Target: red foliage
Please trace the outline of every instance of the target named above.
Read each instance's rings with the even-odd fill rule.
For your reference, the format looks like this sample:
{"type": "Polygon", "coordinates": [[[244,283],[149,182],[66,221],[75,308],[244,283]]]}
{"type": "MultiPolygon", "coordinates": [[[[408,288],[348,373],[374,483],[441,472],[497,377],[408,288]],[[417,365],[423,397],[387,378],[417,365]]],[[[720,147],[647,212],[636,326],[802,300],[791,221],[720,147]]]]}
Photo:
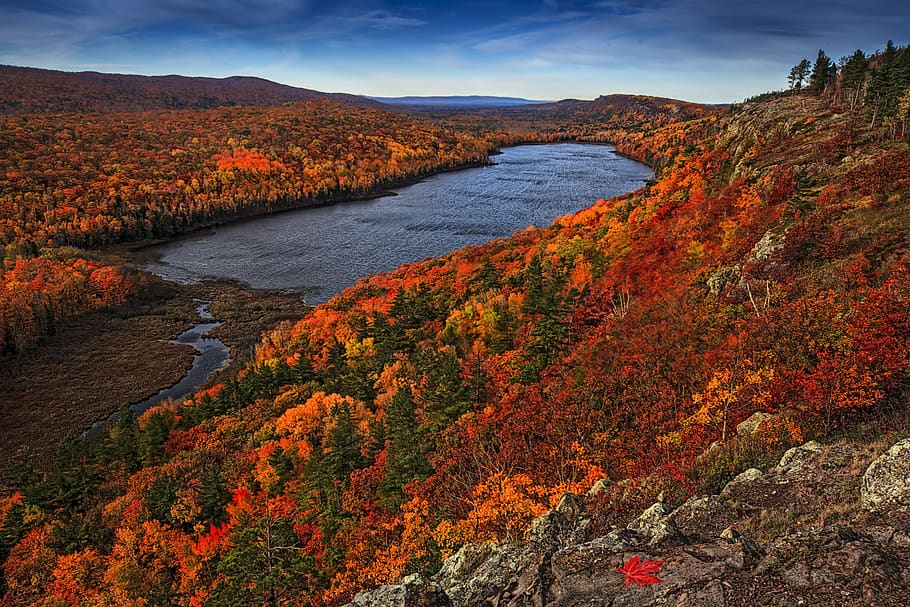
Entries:
{"type": "Polygon", "coordinates": [[[625,586],[629,586],[632,582],[641,587],[642,586],[659,583],[662,581],[653,574],[660,573],[664,560],[642,560],[636,555],[616,570],[625,575],[625,586]]]}

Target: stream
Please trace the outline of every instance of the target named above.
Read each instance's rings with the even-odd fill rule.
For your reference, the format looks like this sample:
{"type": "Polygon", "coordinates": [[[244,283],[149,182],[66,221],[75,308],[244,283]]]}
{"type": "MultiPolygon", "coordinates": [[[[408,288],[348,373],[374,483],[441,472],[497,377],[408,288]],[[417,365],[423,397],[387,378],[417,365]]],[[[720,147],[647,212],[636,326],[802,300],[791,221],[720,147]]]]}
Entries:
{"type": "MultiPolygon", "coordinates": [[[[138,403],[131,404],[128,408],[138,416],[149,409],[170,399],[179,400],[197,391],[212,374],[226,367],[231,362],[229,349],[221,340],[209,336],[209,332],[221,325],[208,310],[209,301],[193,300],[199,304],[196,308],[200,321],[168,343],[190,346],[196,350],[191,367],[179,382],[138,403]]],[[[99,435],[102,430],[116,423],[119,418],[119,413],[115,413],[106,419],[96,423],[85,433],[86,438],[93,439],[99,435]]]]}

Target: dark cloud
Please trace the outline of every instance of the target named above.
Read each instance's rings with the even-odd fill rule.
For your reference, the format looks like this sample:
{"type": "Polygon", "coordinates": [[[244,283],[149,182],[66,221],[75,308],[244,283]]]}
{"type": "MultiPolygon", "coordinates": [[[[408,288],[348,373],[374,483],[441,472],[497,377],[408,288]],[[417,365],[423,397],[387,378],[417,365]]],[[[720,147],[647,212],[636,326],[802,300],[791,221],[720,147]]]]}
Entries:
{"type": "MultiPolygon", "coordinates": [[[[910,32],[910,2],[890,0],[749,0],[541,0],[534,1],[446,0],[275,0],[266,5],[254,0],[71,0],[0,1],[0,62],[52,67],[132,62],[134,71],[151,71],[142,65],[154,58],[156,70],[181,71],[189,59],[211,72],[239,69],[266,74],[279,61],[286,73],[293,73],[294,66],[372,78],[376,71],[361,66],[384,64],[384,80],[406,77],[419,82],[421,77],[445,85],[456,74],[472,81],[534,82],[542,91],[516,92],[529,97],[555,96],[548,81],[572,85],[571,74],[584,72],[604,81],[668,83],[683,74],[704,79],[718,90],[737,79],[783,84],[790,65],[822,48],[835,58],[859,48],[869,51],[883,47],[886,40],[910,32]]],[[[331,85],[356,90],[356,81],[331,85]]],[[[575,80],[578,86],[596,86],[575,80]]]]}

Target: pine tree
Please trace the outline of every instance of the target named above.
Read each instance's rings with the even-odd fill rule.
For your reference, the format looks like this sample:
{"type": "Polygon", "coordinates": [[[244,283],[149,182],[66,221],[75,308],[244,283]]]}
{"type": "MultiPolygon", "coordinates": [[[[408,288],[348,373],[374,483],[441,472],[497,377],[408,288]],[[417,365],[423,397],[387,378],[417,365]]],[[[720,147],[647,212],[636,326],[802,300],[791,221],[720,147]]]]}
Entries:
{"type": "Polygon", "coordinates": [[[788,80],[790,84],[791,89],[798,91],[802,90],[802,85],[809,75],[811,67],[809,60],[804,58],[801,62],[796,65],[791,69],[788,80]]]}
{"type": "Polygon", "coordinates": [[[842,72],[842,87],[846,94],[850,102],[850,108],[853,109],[862,97],[863,87],[866,77],[868,66],[868,61],[862,50],[857,49],[850,57],[845,60],[842,72]]]}
{"type": "Polygon", "coordinates": [[[398,497],[403,486],[413,479],[425,477],[432,470],[421,448],[420,443],[416,438],[418,434],[418,425],[412,393],[409,387],[402,387],[395,394],[386,411],[387,428],[386,481],[382,491],[388,495],[398,497]]]}
{"type": "Polygon", "coordinates": [[[433,452],[443,441],[443,435],[447,429],[464,414],[471,410],[471,391],[461,378],[461,367],[453,347],[448,347],[443,349],[429,348],[421,349],[418,353],[415,362],[419,375],[425,378],[420,390],[419,399],[422,421],[420,432],[428,450],[433,452]]]}
{"type": "Polygon", "coordinates": [[[811,92],[817,95],[822,94],[826,89],[830,81],[836,72],[836,68],[831,59],[825,54],[823,50],[819,49],[817,57],[812,69],[812,72],[809,79],[809,84],[811,92]]]}
{"type": "Polygon", "coordinates": [[[901,90],[899,86],[898,50],[893,41],[889,40],[879,62],[879,67],[873,71],[871,82],[866,95],[866,101],[871,114],[871,122],[870,126],[874,127],[877,121],[881,118],[893,117],[896,113],[898,101],[901,95],[901,90]]]}
{"type": "Polygon", "coordinates": [[[326,440],[325,463],[331,474],[332,478],[346,482],[352,471],[363,466],[365,462],[361,454],[361,438],[357,430],[350,406],[346,401],[333,406],[330,415],[334,421],[326,440]]]}

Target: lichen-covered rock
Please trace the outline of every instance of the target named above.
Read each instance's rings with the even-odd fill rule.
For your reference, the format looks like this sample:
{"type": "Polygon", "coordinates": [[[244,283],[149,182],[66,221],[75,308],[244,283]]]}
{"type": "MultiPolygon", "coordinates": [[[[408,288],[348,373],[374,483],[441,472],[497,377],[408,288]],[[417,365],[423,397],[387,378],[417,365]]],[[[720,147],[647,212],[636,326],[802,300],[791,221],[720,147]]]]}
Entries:
{"type": "Polygon", "coordinates": [[[465,544],[459,550],[444,561],[441,569],[435,577],[438,579],[453,580],[466,579],[470,577],[475,569],[489,557],[497,546],[493,544],[465,544]]]}
{"type": "Polygon", "coordinates": [[[761,470],[754,468],[749,468],[729,481],[722,491],[720,496],[725,497],[730,496],[740,485],[749,484],[763,478],[764,474],[761,470]]]}
{"type": "Polygon", "coordinates": [[[748,436],[756,433],[766,421],[774,418],[774,415],[760,411],[753,414],[748,418],[736,426],[736,431],[738,436],[748,436]]]}
{"type": "MultiPolygon", "coordinates": [[[[788,451],[779,464],[765,472],[751,468],[729,483],[720,496],[694,496],[670,513],[662,498],[625,526],[608,528],[595,538],[586,537],[595,527],[588,517],[586,496],[564,495],[557,507],[535,520],[523,545],[466,545],[444,563],[440,572],[428,580],[417,575],[359,596],[348,607],[632,607],[713,607],[727,605],[783,606],[814,605],[910,605],[910,512],[894,512],[873,527],[869,515],[856,508],[863,468],[869,477],[900,478],[908,441],[896,445],[872,467],[870,450],[864,445],[841,441],[824,445],[812,442],[788,451]],[[625,586],[625,576],[616,570],[633,557],[663,561],[658,576],[661,581],[647,587],[625,586]],[[838,524],[824,524],[826,513],[836,515],[838,524]]],[[[627,488],[633,499],[641,498],[630,483],[627,488]]]]}
{"type": "Polygon", "coordinates": [[[526,536],[528,542],[555,549],[566,545],[585,541],[587,530],[590,524],[590,519],[583,515],[587,514],[586,502],[584,496],[566,493],[562,496],[555,508],[534,519],[531,524],[526,536]]]}
{"type": "Polygon", "coordinates": [[[706,284],[711,295],[717,296],[724,292],[729,286],[738,282],[741,275],[741,271],[739,266],[726,266],[718,269],[707,279],[706,284]]]}
{"type": "Polygon", "coordinates": [[[589,489],[587,493],[587,497],[594,497],[601,494],[615,484],[609,479],[604,478],[599,480],[589,489]]]}
{"type": "Polygon", "coordinates": [[[586,502],[582,496],[570,493],[564,493],[561,497],[557,505],[554,510],[561,513],[570,519],[578,519],[586,510],[586,502]]]}
{"type": "Polygon", "coordinates": [[[896,443],[887,451],[869,465],[863,477],[861,491],[862,506],[867,510],[876,511],[893,509],[910,510],[910,439],[905,439],[896,443]]]}
{"type": "Polygon", "coordinates": [[[768,230],[763,236],[754,246],[749,257],[750,261],[759,262],[766,260],[783,247],[785,243],[786,234],[768,230]]]}
{"type": "Polygon", "coordinates": [[[727,525],[727,519],[730,515],[729,508],[716,496],[695,496],[689,499],[670,514],[668,518],[669,522],[685,536],[690,539],[699,538],[707,539],[718,535],[727,525]]]}
{"type": "Polygon", "coordinates": [[[449,598],[439,585],[424,578],[418,574],[412,574],[402,579],[399,583],[383,586],[372,591],[357,594],[352,602],[343,607],[448,607],[452,605],[449,598]]]}
{"type": "Polygon", "coordinates": [[[800,446],[794,447],[786,451],[782,457],[777,467],[782,471],[786,473],[796,473],[798,472],[816,460],[822,449],[821,445],[815,441],[810,441],[800,446]]]}
{"type": "Polygon", "coordinates": [[[511,591],[517,584],[522,572],[536,564],[545,556],[545,552],[514,545],[490,545],[485,558],[478,558],[479,554],[467,555],[461,559],[461,564],[449,566],[448,559],[442,569],[434,578],[455,605],[484,605],[511,591]]]}
{"type": "Polygon", "coordinates": [[[645,538],[649,546],[657,546],[685,542],[685,539],[669,518],[670,513],[663,502],[657,502],[646,510],[635,520],[630,523],[627,528],[640,534],[645,538]]]}

